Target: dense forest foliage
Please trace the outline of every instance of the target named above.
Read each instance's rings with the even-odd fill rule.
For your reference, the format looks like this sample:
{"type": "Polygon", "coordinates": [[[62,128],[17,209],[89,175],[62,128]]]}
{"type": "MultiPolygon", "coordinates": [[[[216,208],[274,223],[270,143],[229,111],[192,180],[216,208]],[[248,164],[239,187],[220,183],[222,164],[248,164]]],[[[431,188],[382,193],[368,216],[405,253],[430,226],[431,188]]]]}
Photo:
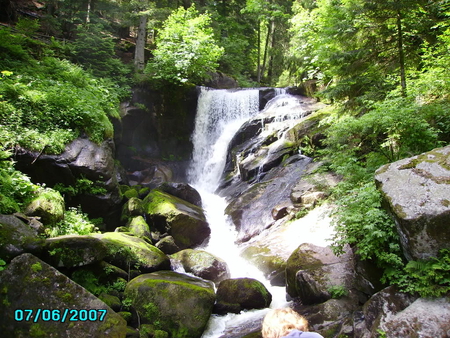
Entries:
{"type": "Polygon", "coordinates": [[[1,189],[0,212],[18,211],[33,188],[21,174],[15,172],[9,160],[10,150],[19,145],[39,152],[58,153],[64,149],[64,145],[79,135],[86,135],[97,143],[113,135],[110,119],[118,117],[119,102],[126,98],[132,85],[143,81],[158,88],[168,85],[203,84],[211,72],[218,71],[235,78],[242,87],[306,85],[315,89],[315,97],[330,104],[320,125],[327,137],[323,149],[308,148],[310,154],[326,163],[326,168],[340,174],[344,179],[332,193],[337,204],[335,249],[338,253],[347,242],[355,247],[362,258],[374,260],[385,272],[384,279],[426,293],[441,294],[449,288],[428,289],[442,274],[432,270],[448,267],[449,253],[445,251],[439,264],[431,262],[426,274],[414,277],[414,267],[408,265],[412,273],[405,274],[403,259],[393,221],[381,207],[381,197],[373,181],[374,171],[383,164],[448,144],[450,137],[449,69],[450,65],[450,0],[215,0],[56,0],[26,1],[0,0],[2,11],[0,15],[0,99],[1,189]]]}

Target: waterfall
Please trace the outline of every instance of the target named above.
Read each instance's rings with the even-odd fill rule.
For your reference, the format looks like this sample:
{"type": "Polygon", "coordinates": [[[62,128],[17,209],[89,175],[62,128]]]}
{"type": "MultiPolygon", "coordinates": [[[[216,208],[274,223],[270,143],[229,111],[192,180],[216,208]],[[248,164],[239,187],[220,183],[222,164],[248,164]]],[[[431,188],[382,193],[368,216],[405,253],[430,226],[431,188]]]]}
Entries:
{"type": "MultiPolygon", "coordinates": [[[[240,250],[235,243],[237,233],[230,219],[225,215],[224,211],[227,204],[226,200],[214,193],[219,184],[226,161],[228,145],[242,124],[251,117],[257,114],[259,110],[259,90],[251,89],[235,91],[221,90],[215,90],[202,87],[199,95],[197,112],[192,140],[194,146],[192,159],[188,171],[188,182],[195,187],[201,195],[206,216],[211,228],[211,237],[208,245],[204,249],[220,258],[225,259],[229,266],[232,278],[243,277],[251,277],[263,282],[273,295],[272,306],[280,306],[285,303],[285,289],[271,287],[261,271],[249,263],[240,256],[240,250]]],[[[235,327],[241,320],[248,321],[251,317],[259,321],[268,310],[250,311],[244,314],[229,314],[225,316],[212,316],[208,329],[204,334],[202,338],[214,338],[221,337],[226,328],[235,327]]],[[[284,94],[280,90],[277,94],[284,94]]]]}
{"type": "Polygon", "coordinates": [[[217,188],[225,165],[227,148],[230,141],[241,125],[250,117],[258,113],[259,105],[259,90],[253,89],[235,91],[221,90],[215,90],[202,87],[199,97],[194,131],[191,139],[194,146],[191,164],[188,170],[188,179],[191,184],[198,188],[211,192],[217,188]]]}

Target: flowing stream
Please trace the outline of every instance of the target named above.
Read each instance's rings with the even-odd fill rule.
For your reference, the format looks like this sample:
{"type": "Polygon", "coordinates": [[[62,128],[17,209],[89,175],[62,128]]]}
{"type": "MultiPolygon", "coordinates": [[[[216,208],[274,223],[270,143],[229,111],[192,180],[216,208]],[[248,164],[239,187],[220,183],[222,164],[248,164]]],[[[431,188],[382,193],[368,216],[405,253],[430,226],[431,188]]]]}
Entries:
{"type": "MultiPolygon", "coordinates": [[[[242,124],[251,117],[257,114],[259,109],[259,91],[255,89],[232,91],[202,88],[199,98],[194,132],[192,136],[192,141],[194,146],[192,162],[188,171],[189,183],[195,187],[201,195],[206,216],[211,228],[211,235],[209,243],[205,250],[225,260],[229,267],[232,278],[245,277],[255,278],[265,284],[273,296],[272,307],[279,307],[285,305],[285,287],[272,287],[260,271],[241,257],[239,248],[235,243],[237,233],[233,225],[224,212],[227,203],[225,199],[214,193],[218,187],[225,164],[228,145],[231,140],[242,124]]],[[[201,338],[217,338],[236,327],[260,320],[268,310],[249,311],[241,314],[229,314],[225,316],[212,316],[208,328],[201,338]]],[[[284,94],[280,90],[277,94],[284,94]]]]}

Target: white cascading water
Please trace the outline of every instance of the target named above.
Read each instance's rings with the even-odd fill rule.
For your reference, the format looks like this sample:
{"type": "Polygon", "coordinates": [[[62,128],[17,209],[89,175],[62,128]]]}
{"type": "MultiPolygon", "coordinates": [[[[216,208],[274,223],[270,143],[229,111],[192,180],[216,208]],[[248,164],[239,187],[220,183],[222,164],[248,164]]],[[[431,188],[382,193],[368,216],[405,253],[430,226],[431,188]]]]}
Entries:
{"type": "MultiPolygon", "coordinates": [[[[189,183],[195,187],[201,195],[206,216],[211,228],[211,235],[210,240],[205,250],[225,260],[229,267],[232,278],[245,277],[251,277],[263,282],[272,294],[273,298],[271,307],[282,307],[285,303],[285,288],[272,287],[260,270],[250,264],[240,256],[240,250],[235,243],[237,234],[231,221],[225,214],[226,200],[214,193],[219,184],[225,164],[228,146],[231,140],[242,124],[251,117],[257,114],[259,109],[259,91],[255,89],[232,91],[202,88],[199,98],[194,132],[192,136],[192,141],[194,146],[192,162],[188,171],[189,183]]],[[[213,316],[202,338],[214,338],[221,337],[223,333],[229,326],[238,327],[241,321],[248,321],[248,317],[262,318],[267,310],[251,311],[237,315],[231,314],[224,316],[213,316]]]]}

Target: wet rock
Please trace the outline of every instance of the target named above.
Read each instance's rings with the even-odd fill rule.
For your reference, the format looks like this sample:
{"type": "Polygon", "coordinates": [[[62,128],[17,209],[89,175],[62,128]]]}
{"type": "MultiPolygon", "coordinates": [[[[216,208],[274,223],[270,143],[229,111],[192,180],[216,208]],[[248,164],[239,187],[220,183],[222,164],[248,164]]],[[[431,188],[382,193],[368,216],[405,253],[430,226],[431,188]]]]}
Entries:
{"type": "Polygon", "coordinates": [[[354,302],[364,303],[370,295],[375,292],[371,283],[366,279],[355,272],[355,260],[351,250],[348,246],[345,253],[339,256],[334,255],[332,251],[329,247],[321,247],[310,244],[302,244],[292,253],[287,262],[286,270],[287,292],[291,297],[300,299],[301,302],[306,305],[322,303],[332,298],[333,294],[340,293],[344,295],[354,302]]]}
{"type": "Polygon", "coordinates": [[[125,296],[131,300],[134,308],[139,312],[142,324],[152,324],[156,328],[168,332],[171,337],[188,338],[200,338],[205,328],[211,314],[215,299],[213,283],[197,278],[169,271],[160,271],[139,276],[129,282],[125,290],[125,296]]]}
{"type": "Polygon", "coordinates": [[[234,279],[227,279],[222,281],[217,288],[217,300],[214,311],[219,314],[225,314],[229,312],[238,313],[243,310],[258,309],[269,307],[272,300],[272,296],[270,293],[262,283],[252,278],[238,278],[234,279]]]}
{"type": "Polygon", "coordinates": [[[140,238],[121,233],[117,233],[112,233],[96,234],[88,235],[99,240],[107,247],[107,254],[104,260],[109,263],[114,265],[126,271],[128,271],[130,267],[137,268],[142,272],[151,272],[161,270],[170,270],[170,259],[159,249],[140,238]]]}
{"type": "Polygon", "coordinates": [[[186,272],[191,273],[198,277],[218,283],[223,280],[230,278],[229,270],[226,262],[223,260],[203,250],[198,250],[187,249],[180,251],[170,257],[174,260],[180,262],[186,272]]]}
{"type": "Polygon", "coordinates": [[[188,184],[184,183],[166,182],[157,187],[159,188],[157,189],[179,198],[197,206],[201,208],[202,204],[201,197],[197,190],[192,187],[188,184]]]}
{"type": "Polygon", "coordinates": [[[144,200],[144,208],[147,220],[152,229],[156,229],[162,233],[167,233],[173,237],[175,242],[180,249],[192,248],[201,244],[209,237],[211,231],[201,208],[179,198],[154,188],[144,200]]]}
{"type": "Polygon", "coordinates": [[[108,250],[105,244],[101,240],[85,235],[68,235],[47,239],[45,242],[45,253],[42,258],[48,263],[55,267],[62,267],[69,268],[87,265],[101,261],[106,257],[108,250]]]}
{"type": "Polygon", "coordinates": [[[36,231],[16,217],[11,215],[0,215],[0,256],[3,260],[8,261],[17,256],[27,252],[36,254],[37,255],[42,251],[44,240],[38,236],[36,231]]]}
{"type": "Polygon", "coordinates": [[[450,230],[448,226],[450,219],[450,146],[442,147],[423,154],[402,160],[383,166],[376,172],[375,180],[384,197],[390,210],[394,216],[400,236],[400,239],[405,256],[410,260],[426,259],[432,257],[436,257],[440,248],[450,248],[450,230]]]}
{"type": "Polygon", "coordinates": [[[103,302],[49,265],[30,254],[24,254],[15,258],[7,268],[0,273],[0,302],[4,305],[0,307],[0,331],[6,333],[12,337],[30,337],[35,336],[59,338],[72,336],[81,338],[102,337],[125,337],[126,327],[126,321],[103,302]],[[33,310],[33,315],[30,320],[16,320],[15,315],[21,314],[15,310],[26,309],[33,310]],[[71,315],[80,319],[82,309],[87,310],[87,315],[96,316],[97,320],[86,320],[70,321],[71,315]],[[61,318],[61,320],[43,320],[50,314],[51,318],[61,318]],[[62,320],[66,309],[70,311],[66,320],[62,320]],[[105,316],[102,320],[98,320],[104,311],[105,316]],[[49,314],[43,310],[50,310],[49,314]],[[37,312],[41,310],[38,318],[37,312]]]}
{"type": "Polygon", "coordinates": [[[232,188],[226,188],[220,192],[230,197],[229,193],[236,193],[236,196],[231,195],[232,200],[224,212],[230,216],[239,233],[238,238],[239,241],[245,241],[255,236],[272,225],[273,221],[271,210],[278,205],[288,201],[292,188],[307,170],[307,166],[312,160],[306,157],[299,157],[298,160],[285,166],[272,169],[264,178],[261,182],[246,187],[240,186],[235,190],[232,188]]]}

